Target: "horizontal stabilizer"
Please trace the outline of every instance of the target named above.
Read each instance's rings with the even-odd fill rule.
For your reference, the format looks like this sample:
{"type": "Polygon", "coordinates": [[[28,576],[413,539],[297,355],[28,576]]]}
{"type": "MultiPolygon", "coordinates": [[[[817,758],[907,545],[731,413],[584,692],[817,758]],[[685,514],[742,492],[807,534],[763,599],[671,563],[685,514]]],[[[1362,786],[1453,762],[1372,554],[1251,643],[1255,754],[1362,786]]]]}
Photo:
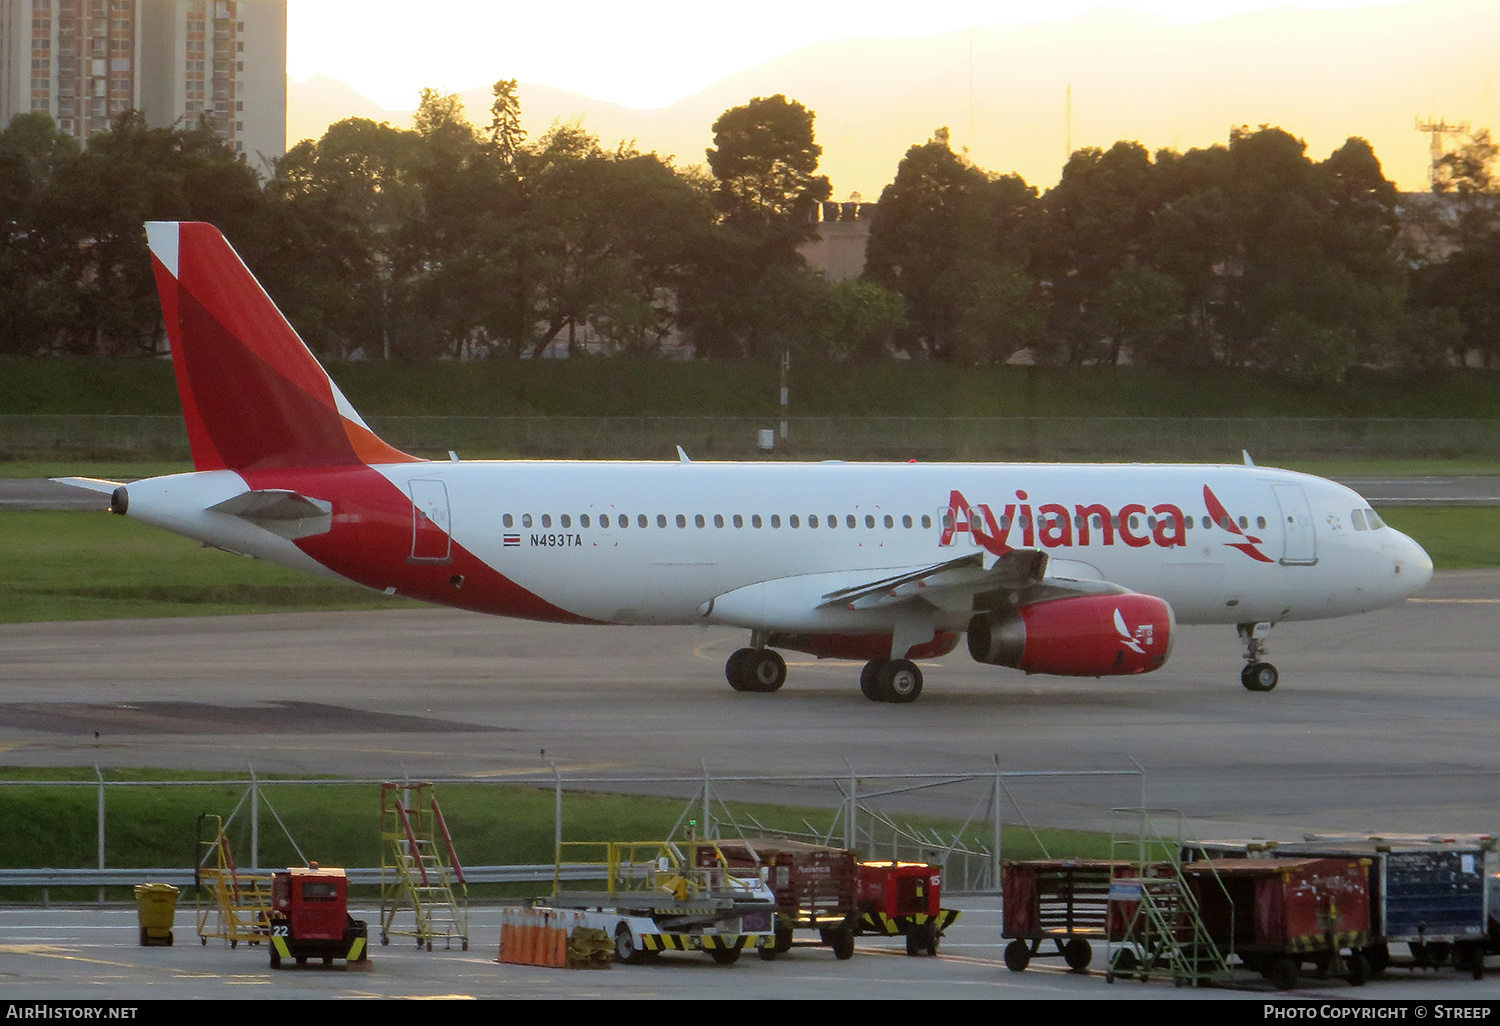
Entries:
{"type": "Polygon", "coordinates": [[[106,494],[113,494],[115,490],[122,486],[121,482],[83,477],[64,477],[50,479],[57,483],[68,485],[106,494]]]}

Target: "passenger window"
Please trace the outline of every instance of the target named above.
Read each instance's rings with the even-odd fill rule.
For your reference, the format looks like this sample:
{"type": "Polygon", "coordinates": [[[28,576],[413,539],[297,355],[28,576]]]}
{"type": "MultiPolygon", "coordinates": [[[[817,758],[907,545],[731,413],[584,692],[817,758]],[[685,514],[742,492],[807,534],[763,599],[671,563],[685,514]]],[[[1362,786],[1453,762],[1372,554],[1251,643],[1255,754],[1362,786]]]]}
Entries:
{"type": "Polygon", "coordinates": [[[851,529],[855,528],[857,524],[857,518],[851,514],[846,516],[845,522],[847,527],[851,529]]]}
{"type": "Polygon", "coordinates": [[[733,526],[736,528],[740,528],[744,527],[742,515],[735,514],[732,519],[733,526]]]}
{"type": "Polygon", "coordinates": [[[715,514],[713,518],[714,526],[717,528],[723,528],[725,523],[723,515],[715,514]]]}
{"type": "Polygon", "coordinates": [[[685,528],[687,524],[686,518],[684,514],[679,514],[675,517],[677,528],[685,528]]]}
{"type": "MultiPolygon", "coordinates": [[[[589,515],[585,514],[579,517],[581,527],[586,528],[590,527],[591,521],[589,515]]],[[[565,523],[564,526],[568,526],[565,523]]]]}
{"type": "MultiPolygon", "coordinates": [[[[932,525],[932,519],[930,515],[924,515],[921,518],[921,525],[923,529],[931,529],[932,525]]],[[[949,519],[945,516],[945,522],[949,519]]],[[[951,527],[951,522],[947,525],[951,527]]]]}
{"type": "Polygon", "coordinates": [[[550,514],[543,514],[541,517],[541,527],[545,529],[550,528],[552,523],[550,514]]]}
{"type": "Polygon", "coordinates": [[[514,521],[512,515],[507,513],[502,516],[502,523],[505,528],[509,528],[513,527],[514,521]]]}
{"type": "Polygon", "coordinates": [[[706,521],[704,515],[698,513],[694,518],[695,525],[699,528],[704,528],[706,525],[706,521]]]}
{"type": "Polygon", "coordinates": [[[829,528],[837,528],[839,523],[837,515],[829,515],[826,519],[826,523],[829,528]]]}
{"type": "Polygon", "coordinates": [[[761,515],[752,515],[751,522],[753,527],[757,529],[763,527],[761,515]]]}
{"type": "Polygon", "coordinates": [[[1256,518],[1257,529],[1263,530],[1268,526],[1265,517],[1261,516],[1256,518]]]}
{"type": "Polygon", "coordinates": [[[799,527],[799,517],[795,514],[789,516],[789,528],[795,529],[799,527]]]}
{"type": "Polygon", "coordinates": [[[560,516],[560,526],[563,528],[571,528],[571,519],[570,515],[564,514],[560,516]]]}
{"type": "Polygon", "coordinates": [[[818,528],[818,519],[817,515],[810,515],[807,520],[808,526],[811,528],[818,528]]]}
{"type": "Polygon", "coordinates": [[[641,513],[637,518],[637,526],[640,528],[645,528],[649,526],[649,521],[647,515],[641,513]]]}
{"type": "Polygon", "coordinates": [[[521,523],[524,528],[531,528],[533,525],[532,515],[528,513],[522,515],[521,523]]]}
{"type": "Polygon", "coordinates": [[[1239,525],[1241,529],[1248,529],[1249,523],[1248,518],[1244,516],[1239,517],[1239,525]]]}
{"type": "Polygon", "coordinates": [[[658,514],[656,520],[658,528],[666,528],[668,524],[668,520],[665,514],[658,514]]]}
{"type": "Polygon", "coordinates": [[[770,526],[774,529],[779,529],[781,525],[780,515],[772,515],[770,518],[770,526]]]}
{"type": "Polygon", "coordinates": [[[629,515],[625,514],[620,514],[617,518],[617,524],[619,528],[628,528],[630,523],[629,515]]]}
{"type": "Polygon", "coordinates": [[[909,515],[904,515],[902,519],[903,528],[909,529],[913,527],[913,518],[909,515]]]}
{"type": "Polygon", "coordinates": [[[894,528],[894,518],[890,515],[885,515],[884,520],[884,526],[888,529],[894,528]]]}

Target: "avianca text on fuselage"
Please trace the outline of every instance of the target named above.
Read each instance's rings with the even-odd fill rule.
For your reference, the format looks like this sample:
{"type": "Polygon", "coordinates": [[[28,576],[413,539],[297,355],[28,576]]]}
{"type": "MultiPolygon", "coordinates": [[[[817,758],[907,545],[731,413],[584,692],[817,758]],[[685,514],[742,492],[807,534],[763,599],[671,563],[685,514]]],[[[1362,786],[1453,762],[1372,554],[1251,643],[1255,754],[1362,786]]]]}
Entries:
{"type": "MultiPolygon", "coordinates": [[[[1154,545],[1164,548],[1187,547],[1187,517],[1177,504],[1162,502],[1148,508],[1144,503],[1126,503],[1116,511],[1101,503],[1075,504],[1071,510],[1059,503],[1038,503],[1034,509],[1027,491],[1017,489],[1014,501],[1005,505],[999,518],[989,504],[971,505],[959,490],[952,490],[939,544],[952,547],[958,534],[968,533],[976,544],[997,557],[1019,547],[1069,548],[1094,545],[1112,546],[1117,543],[1138,549],[1154,545]]],[[[1208,486],[1204,485],[1204,501],[1213,524],[1243,539],[1225,544],[1260,562],[1272,562],[1259,548],[1262,539],[1245,533],[1208,486]]]]}

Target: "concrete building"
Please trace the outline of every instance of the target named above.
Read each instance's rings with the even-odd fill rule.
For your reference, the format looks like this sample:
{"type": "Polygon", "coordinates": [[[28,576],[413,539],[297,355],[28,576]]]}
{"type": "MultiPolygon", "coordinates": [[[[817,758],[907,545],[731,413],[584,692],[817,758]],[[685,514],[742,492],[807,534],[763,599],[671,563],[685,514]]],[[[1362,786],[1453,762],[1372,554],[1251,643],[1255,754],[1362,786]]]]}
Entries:
{"type": "Polygon", "coordinates": [[[47,111],[64,132],[83,142],[126,109],[141,109],[152,128],[202,120],[255,165],[285,154],[286,92],[286,0],[0,0],[0,127],[25,111],[47,111]]]}

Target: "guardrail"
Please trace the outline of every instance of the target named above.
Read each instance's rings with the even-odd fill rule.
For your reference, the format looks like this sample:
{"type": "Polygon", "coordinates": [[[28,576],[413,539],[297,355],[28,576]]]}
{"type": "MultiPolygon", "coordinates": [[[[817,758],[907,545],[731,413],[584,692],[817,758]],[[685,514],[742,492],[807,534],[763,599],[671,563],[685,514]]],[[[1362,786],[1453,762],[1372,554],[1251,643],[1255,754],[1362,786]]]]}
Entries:
{"type": "MultiPolygon", "coordinates": [[[[371,427],[399,449],[442,459],[451,450],[466,458],[570,458],[673,459],[679,444],[695,459],[1005,460],[1238,461],[1244,448],[1260,461],[1294,458],[1419,458],[1500,456],[1500,419],[1088,417],[797,417],[788,419],[788,439],[782,442],[776,417],[508,417],[380,416],[368,418],[371,427]],[[758,447],[763,430],[776,433],[776,448],[768,452],[758,447]]],[[[174,416],[0,414],[0,458],[188,459],[189,449],[181,418],[174,416]]]]}

